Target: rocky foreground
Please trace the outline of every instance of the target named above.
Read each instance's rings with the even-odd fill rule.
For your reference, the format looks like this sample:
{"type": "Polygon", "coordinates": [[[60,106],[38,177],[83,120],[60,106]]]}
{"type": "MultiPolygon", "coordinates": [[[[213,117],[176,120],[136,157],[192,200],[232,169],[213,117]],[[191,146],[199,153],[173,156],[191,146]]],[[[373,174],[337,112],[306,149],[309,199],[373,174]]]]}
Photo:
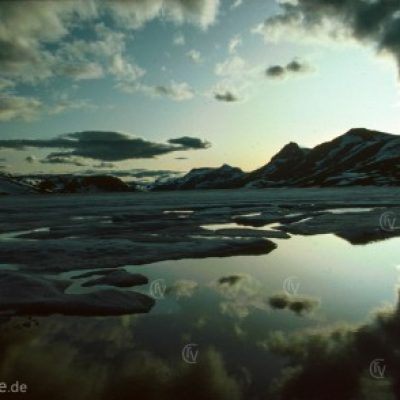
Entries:
{"type": "Polygon", "coordinates": [[[40,315],[57,313],[73,315],[117,315],[149,311],[155,302],[150,296],[132,291],[133,286],[147,284],[145,266],[142,275],[128,273],[123,267],[127,265],[142,265],[165,260],[266,254],[274,250],[281,240],[290,240],[291,235],[334,234],[353,244],[366,244],[373,241],[383,240],[400,235],[400,189],[394,188],[356,189],[291,189],[123,194],[54,196],[23,196],[3,198],[0,206],[2,217],[0,224],[0,312],[6,315],[40,315]],[[77,281],[82,288],[90,288],[90,292],[71,294],[67,289],[77,281]]]}

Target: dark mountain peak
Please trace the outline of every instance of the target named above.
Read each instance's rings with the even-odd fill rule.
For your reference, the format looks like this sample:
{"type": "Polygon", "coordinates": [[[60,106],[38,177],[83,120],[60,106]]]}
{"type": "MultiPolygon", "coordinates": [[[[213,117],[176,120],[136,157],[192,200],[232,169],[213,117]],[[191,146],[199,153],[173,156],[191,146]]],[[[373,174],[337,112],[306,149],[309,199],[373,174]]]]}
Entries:
{"type": "Polygon", "coordinates": [[[226,169],[229,168],[227,169],[234,168],[228,164],[224,163],[220,168],[222,169],[226,169]]]}
{"type": "Polygon", "coordinates": [[[214,169],[210,168],[212,167],[199,167],[197,168],[193,168],[186,174],[191,174],[204,173],[208,172],[214,169]]]}
{"type": "Polygon", "coordinates": [[[246,183],[252,187],[299,186],[325,186],[374,185],[398,185],[400,181],[400,176],[397,165],[400,158],[400,136],[362,128],[355,128],[330,141],[316,146],[312,149],[301,148],[297,143],[290,142],[275,155],[268,164],[249,174],[246,183]]]}
{"type": "Polygon", "coordinates": [[[240,168],[231,166],[228,164],[224,164],[219,167],[214,167],[216,168],[210,167],[194,168],[188,172],[187,176],[188,175],[206,174],[211,173],[213,174],[221,172],[229,172],[238,171],[242,172],[240,168]]]}
{"type": "Polygon", "coordinates": [[[385,137],[392,136],[394,136],[387,133],[371,130],[364,128],[352,128],[341,137],[357,137],[361,139],[368,140],[375,139],[379,139],[385,137]]]}
{"type": "Polygon", "coordinates": [[[246,174],[239,168],[231,166],[227,164],[223,164],[222,166],[215,168],[207,167],[209,168],[199,168],[193,169],[183,176],[178,178],[174,178],[166,182],[157,183],[152,190],[181,190],[202,189],[225,188],[233,188],[242,186],[242,180],[246,174]]]}
{"type": "Polygon", "coordinates": [[[221,167],[217,168],[217,170],[224,171],[243,171],[240,168],[231,166],[231,165],[224,163],[221,167]]]}
{"type": "Polygon", "coordinates": [[[282,149],[282,150],[285,149],[300,149],[300,146],[295,142],[289,142],[289,143],[285,145],[282,149]]]}
{"type": "Polygon", "coordinates": [[[354,128],[340,136],[311,148],[303,148],[294,142],[288,143],[265,165],[254,171],[247,173],[238,168],[225,164],[215,168],[200,168],[194,169],[184,176],[159,185],[155,185],[154,190],[224,189],[241,187],[254,188],[289,187],[347,186],[358,185],[399,185],[400,179],[400,172],[398,166],[400,158],[400,136],[362,128],[354,128]]]}
{"type": "Polygon", "coordinates": [[[294,142],[289,142],[291,143],[286,144],[276,155],[272,157],[271,161],[274,161],[278,159],[290,159],[299,157],[304,155],[304,149],[301,148],[298,144],[294,142]]]}

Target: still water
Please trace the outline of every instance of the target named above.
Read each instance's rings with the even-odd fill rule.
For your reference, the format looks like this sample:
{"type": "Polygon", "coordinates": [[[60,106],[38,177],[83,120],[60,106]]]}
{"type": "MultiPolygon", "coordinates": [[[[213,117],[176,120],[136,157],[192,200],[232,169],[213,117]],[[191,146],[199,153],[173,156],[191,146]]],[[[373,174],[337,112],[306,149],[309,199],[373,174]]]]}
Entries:
{"type": "MultiPolygon", "coordinates": [[[[150,283],[133,289],[156,297],[156,304],[148,314],[119,317],[96,318],[54,317],[28,319],[20,318],[0,323],[0,372],[3,380],[25,382],[30,391],[21,398],[62,399],[240,399],[268,399],[271,385],[280,375],[287,359],[275,353],[267,346],[268,338],[276,332],[289,333],[328,328],[339,323],[358,324],[368,320],[375,308],[395,304],[400,261],[399,238],[358,246],[354,246],[333,235],[294,236],[290,239],[273,239],[279,247],[268,255],[191,260],[167,261],[142,266],[126,266],[127,271],[144,273],[148,278],[150,283]],[[303,313],[271,307],[269,300],[272,296],[283,293],[289,297],[313,299],[315,306],[303,313]]],[[[69,290],[79,292],[79,282],[69,290]]]]}

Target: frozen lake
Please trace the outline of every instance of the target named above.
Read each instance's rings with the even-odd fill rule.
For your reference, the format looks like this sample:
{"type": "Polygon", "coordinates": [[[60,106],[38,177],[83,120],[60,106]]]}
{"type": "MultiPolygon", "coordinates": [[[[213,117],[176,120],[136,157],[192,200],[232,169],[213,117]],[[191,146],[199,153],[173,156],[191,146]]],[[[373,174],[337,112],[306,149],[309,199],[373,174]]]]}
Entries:
{"type": "Polygon", "coordinates": [[[147,193],[112,195],[19,196],[0,198],[0,307],[2,315],[0,322],[0,376],[7,381],[19,380],[28,384],[33,398],[88,399],[123,399],[134,398],[157,399],[195,398],[201,399],[394,399],[398,382],[400,313],[397,309],[397,287],[400,269],[400,190],[395,188],[358,188],[354,189],[296,189],[147,193]],[[191,393],[195,384],[204,390],[191,393]]]}

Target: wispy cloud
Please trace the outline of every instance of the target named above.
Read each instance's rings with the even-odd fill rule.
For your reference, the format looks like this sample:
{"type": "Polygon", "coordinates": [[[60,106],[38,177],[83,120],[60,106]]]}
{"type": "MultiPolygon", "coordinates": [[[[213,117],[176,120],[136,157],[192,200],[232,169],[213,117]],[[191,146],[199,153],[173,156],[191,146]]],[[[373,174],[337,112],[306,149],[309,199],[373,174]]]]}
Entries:
{"type": "Polygon", "coordinates": [[[88,63],[65,65],[62,66],[62,73],[76,80],[83,80],[98,79],[104,76],[104,72],[102,66],[97,63],[91,62],[86,62],[88,63]]]}
{"type": "Polygon", "coordinates": [[[240,35],[235,35],[229,42],[228,49],[230,54],[235,54],[238,47],[242,44],[242,40],[240,35]]]}
{"type": "Polygon", "coordinates": [[[225,77],[229,76],[230,77],[239,75],[243,73],[245,69],[246,63],[244,59],[237,55],[234,55],[229,57],[225,60],[221,62],[216,64],[214,72],[218,76],[225,77]]]}
{"type": "Polygon", "coordinates": [[[230,7],[232,8],[230,9],[235,9],[242,5],[243,4],[243,0],[233,0],[233,1],[230,7]]]}
{"type": "Polygon", "coordinates": [[[186,55],[193,63],[198,64],[202,63],[202,58],[201,54],[198,50],[192,49],[186,53],[186,55]]]}
{"type": "Polygon", "coordinates": [[[119,89],[128,93],[141,93],[147,96],[154,97],[165,97],[175,101],[182,101],[189,100],[193,98],[195,93],[192,87],[186,82],[177,82],[173,81],[168,84],[164,85],[151,85],[140,83],[135,82],[131,84],[127,83],[122,83],[118,84],[119,89]]]}
{"type": "Polygon", "coordinates": [[[175,35],[173,39],[173,44],[176,46],[181,46],[185,45],[186,42],[185,37],[182,33],[179,33],[175,35]]]}
{"type": "Polygon", "coordinates": [[[227,89],[225,91],[221,90],[223,91],[218,90],[214,91],[214,98],[219,101],[226,102],[236,102],[240,100],[240,98],[236,94],[231,91],[227,89]]]}
{"type": "Polygon", "coordinates": [[[9,121],[15,119],[30,121],[38,117],[44,106],[41,101],[32,97],[26,97],[5,93],[0,95],[0,121],[9,121]]]}

